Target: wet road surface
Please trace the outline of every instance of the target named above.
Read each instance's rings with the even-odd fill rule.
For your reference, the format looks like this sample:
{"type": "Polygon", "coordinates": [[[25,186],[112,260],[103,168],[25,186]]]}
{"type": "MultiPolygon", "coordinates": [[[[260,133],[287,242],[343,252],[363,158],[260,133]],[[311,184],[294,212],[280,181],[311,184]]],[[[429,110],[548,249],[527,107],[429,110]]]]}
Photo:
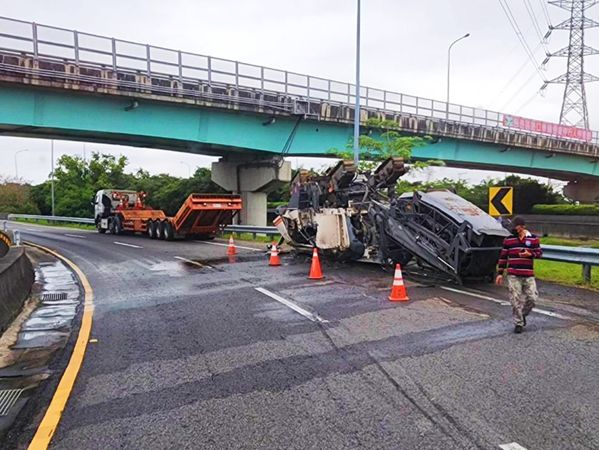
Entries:
{"type": "MultiPolygon", "coordinates": [[[[21,230],[25,239],[55,249],[79,265],[94,288],[95,306],[92,336],[97,342],[88,346],[85,361],[51,447],[56,449],[157,448],[260,448],[497,449],[514,442],[527,449],[599,449],[599,324],[598,295],[569,290],[546,286],[552,297],[542,301],[523,335],[513,335],[506,290],[490,286],[429,286],[408,282],[409,304],[387,302],[392,276],[371,265],[323,263],[324,281],[308,281],[309,259],[282,255],[283,267],[268,268],[266,253],[255,244],[242,243],[235,263],[227,261],[225,242],[161,242],[137,236],[116,236],[22,224],[10,224],[21,230]]],[[[34,420],[14,445],[24,447],[35,430],[34,420]]]]}

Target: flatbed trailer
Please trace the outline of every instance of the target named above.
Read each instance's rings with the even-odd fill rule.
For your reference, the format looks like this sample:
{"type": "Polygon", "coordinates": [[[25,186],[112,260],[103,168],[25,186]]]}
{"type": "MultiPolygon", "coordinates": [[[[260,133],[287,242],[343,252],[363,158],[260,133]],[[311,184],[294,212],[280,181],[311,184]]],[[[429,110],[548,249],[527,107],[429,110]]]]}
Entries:
{"type": "Polygon", "coordinates": [[[115,235],[137,233],[145,234],[154,239],[172,240],[193,237],[200,239],[211,239],[227,225],[232,223],[233,217],[243,208],[240,195],[218,194],[190,194],[173,218],[169,217],[161,210],[153,209],[144,205],[143,200],[146,194],[129,191],[99,191],[95,200],[96,208],[96,227],[100,233],[110,232],[115,235]]]}

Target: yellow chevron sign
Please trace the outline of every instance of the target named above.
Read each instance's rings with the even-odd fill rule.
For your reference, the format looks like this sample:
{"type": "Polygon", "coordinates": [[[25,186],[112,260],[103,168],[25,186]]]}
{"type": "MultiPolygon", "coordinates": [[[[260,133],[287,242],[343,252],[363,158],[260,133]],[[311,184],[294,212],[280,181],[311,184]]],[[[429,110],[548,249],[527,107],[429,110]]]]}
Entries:
{"type": "Polygon", "coordinates": [[[9,248],[11,245],[11,241],[9,237],[4,233],[0,231],[0,257],[2,257],[7,253],[9,248]]]}
{"type": "Polygon", "coordinates": [[[494,217],[513,214],[513,187],[503,186],[505,187],[489,187],[489,214],[494,217]]]}

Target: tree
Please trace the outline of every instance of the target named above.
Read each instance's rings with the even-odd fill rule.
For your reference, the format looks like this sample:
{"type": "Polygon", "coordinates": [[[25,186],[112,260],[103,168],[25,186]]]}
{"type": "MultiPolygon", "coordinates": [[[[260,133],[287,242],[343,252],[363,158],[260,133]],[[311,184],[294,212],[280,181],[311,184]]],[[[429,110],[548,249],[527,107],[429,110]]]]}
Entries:
{"type": "Polygon", "coordinates": [[[31,194],[31,186],[24,184],[16,183],[18,182],[5,178],[0,178],[0,212],[6,213],[25,214],[39,214],[39,210],[34,201],[31,194]]]}
{"type": "MultiPolygon", "coordinates": [[[[57,215],[77,217],[90,217],[93,212],[91,201],[97,191],[103,189],[122,189],[143,191],[148,194],[147,203],[157,209],[163,209],[167,215],[174,215],[188,195],[192,193],[220,193],[225,191],[212,181],[210,169],[198,168],[191,178],[179,178],[167,174],[151,175],[141,168],[134,174],[126,173],[127,158],[123,156],[116,157],[112,155],[93,153],[88,161],[76,156],[63,155],[57,162],[55,173],[55,207],[57,215]]],[[[51,201],[50,182],[47,181],[32,188],[31,198],[43,214],[51,214],[51,201]]]]}
{"type": "MultiPolygon", "coordinates": [[[[390,157],[399,157],[404,159],[407,163],[412,161],[412,154],[414,148],[426,145],[430,141],[430,137],[415,137],[402,135],[398,130],[398,125],[395,121],[372,118],[366,122],[365,128],[369,130],[367,134],[362,134],[359,138],[360,156],[359,171],[369,171],[373,169],[382,161],[390,157]]],[[[333,148],[329,152],[342,159],[349,160],[353,160],[353,139],[350,139],[346,146],[346,150],[341,150],[333,148]]],[[[443,165],[443,161],[433,160],[423,162],[414,162],[412,167],[416,169],[427,167],[433,165],[443,165]]]]}

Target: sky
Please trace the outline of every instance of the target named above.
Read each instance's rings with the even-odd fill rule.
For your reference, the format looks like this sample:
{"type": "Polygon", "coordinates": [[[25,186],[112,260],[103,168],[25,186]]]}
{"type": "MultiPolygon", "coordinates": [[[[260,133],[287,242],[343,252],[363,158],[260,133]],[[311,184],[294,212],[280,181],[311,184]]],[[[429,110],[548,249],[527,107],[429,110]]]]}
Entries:
{"type": "MultiPolygon", "coordinates": [[[[527,54],[500,5],[500,0],[362,0],[361,76],[363,85],[444,101],[446,95],[447,49],[452,41],[468,32],[471,36],[456,44],[452,50],[451,102],[554,122],[558,122],[564,86],[550,84],[541,96],[539,91],[544,79],[553,79],[566,70],[565,58],[552,58],[543,71],[538,69],[547,51],[555,51],[567,45],[569,35],[564,31],[554,31],[548,42],[541,44],[541,38],[548,26],[543,0],[504,0],[512,11],[524,41],[533,54],[535,63],[527,54]]],[[[18,2],[1,0],[2,16],[225,58],[353,83],[355,75],[355,38],[356,0],[172,0],[168,2],[153,0],[104,0],[100,2],[64,0],[22,0],[18,2]]],[[[209,165],[215,158],[179,153],[99,144],[55,141],[55,156],[95,151],[127,155],[131,172],[141,167],[151,172],[185,176],[196,167],[209,165]]],[[[50,173],[50,142],[38,139],[0,137],[0,153],[14,155],[17,150],[28,149],[17,155],[19,176],[32,183],[42,182],[50,173]]],[[[457,177],[476,181],[494,174],[490,172],[443,168],[418,173],[414,178],[457,177]]],[[[599,129],[599,83],[587,85],[588,106],[592,129],[599,129]]],[[[293,166],[320,167],[327,164],[326,160],[311,158],[291,158],[293,166]]],[[[567,13],[554,6],[547,6],[550,22],[556,24],[567,18],[567,13]]],[[[14,156],[0,168],[0,176],[15,176],[14,156]]],[[[599,56],[586,58],[586,70],[599,75],[599,56]]],[[[592,29],[586,32],[587,45],[599,45],[599,31],[592,29]]],[[[588,13],[599,20],[598,6],[588,13]]]]}

